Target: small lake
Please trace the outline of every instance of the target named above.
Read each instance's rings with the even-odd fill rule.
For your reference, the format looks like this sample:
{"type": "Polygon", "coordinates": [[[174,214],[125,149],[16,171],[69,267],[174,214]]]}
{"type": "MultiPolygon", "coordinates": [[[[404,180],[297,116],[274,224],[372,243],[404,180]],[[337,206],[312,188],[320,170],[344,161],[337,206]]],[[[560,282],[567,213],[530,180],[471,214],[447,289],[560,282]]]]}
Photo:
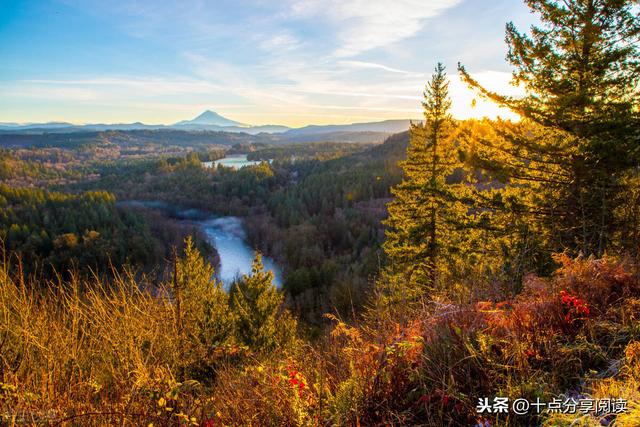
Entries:
{"type": "Polygon", "coordinates": [[[239,169],[248,166],[252,166],[257,165],[261,163],[261,161],[252,161],[247,159],[247,155],[231,155],[224,158],[211,162],[202,162],[203,166],[207,168],[214,168],[220,165],[227,167],[230,167],[234,169],[239,169]]]}

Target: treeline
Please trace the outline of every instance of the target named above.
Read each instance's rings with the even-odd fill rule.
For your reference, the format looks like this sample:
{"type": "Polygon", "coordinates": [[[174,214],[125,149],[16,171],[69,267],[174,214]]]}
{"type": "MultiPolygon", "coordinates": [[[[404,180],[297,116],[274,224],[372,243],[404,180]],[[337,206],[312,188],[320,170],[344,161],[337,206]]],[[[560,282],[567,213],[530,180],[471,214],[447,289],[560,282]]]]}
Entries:
{"type": "Polygon", "coordinates": [[[269,195],[277,186],[286,184],[287,176],[278,174],[266,163],[255,167],[243,168],[238,171],[220,166],[216,168],[206,168],[202,166],[202,154],[191,153],[185,157],[173,157],[156,160],[149,160],[126,162],[113,162],[99,167],[100,180],[82,183],[71,188],[75,190],[88,190],[95,189],[111,191],[121,200],[142,199],[163,201],[180,206],[196,208],[222,215],[237,215],[244,216],[266,204],[269,195]]]}
{"type": "Polygon", "coordinates": [[[360,152],[371,146],[371,144],[345,143],[336,142],[311,142],[307,143],[296,143],[273,147],[265,148],[252,152],[247,155],[248,160],[296,161],[313,159],[318,160],[328,160],[360,152]]]}
{"type": "MultiPolygon", "coordinates": [[[[24,160],[32,160],[53,165],[61,173],[79,175],[78,178],[91,179],[100,169],[102,164],[115,161],[128,162],[169,157],[183,157],[197,152],[203,161],[217,160],[223,156],[230,146],[246,140],[232,135],[226,139],[215,133],[167,131],[117,131],[38,134],[0,134],[0,150],[11,151],[14,157],[24,160]]],[[[40,182],[41,186],[61,184],[58,182],[40,182]]]]}
{"type": "Polygon", "coordinates": [[[165,129],[163,130],[129,130],[85,131],[58,133],[20,133],[0,132],[0,147],[39,147],[77,148],[85,145],[108,144],[127,146],[153,145],[160,146],[184,146],[204,148],[214,145],[220,145],[229,146],[242,143],[270,143],[278,140],[270,134],[251,135],[244,133],[238,133],[218,131],[190,131],[165,129]]]}
{"type": "Polygon", "coordinates": [[[115,196],[105,192],[90,192],[76,195],[26,188],[18,189],[0,183],[0,238],[6,252],[16,255],[22,260],[24,273],[39,273],[48,276],[54,272],[65,273],[70,270],[105,272],[112,266],[119,268],[125,264],[142,266],[161,261],[157,255],[157,245],[150,233],[149,226],[139,214],[115,208],[115,196]]]}
{"type": "Polygon", "coordinates": [[[15,157],[8,151],[2,150],[0,153],[0,180],[5,181],[18,178],[31,179],[52,179],[59,178],[63,175],[60,172],[47,167],[40,162],[25,161],[15,157]]]}

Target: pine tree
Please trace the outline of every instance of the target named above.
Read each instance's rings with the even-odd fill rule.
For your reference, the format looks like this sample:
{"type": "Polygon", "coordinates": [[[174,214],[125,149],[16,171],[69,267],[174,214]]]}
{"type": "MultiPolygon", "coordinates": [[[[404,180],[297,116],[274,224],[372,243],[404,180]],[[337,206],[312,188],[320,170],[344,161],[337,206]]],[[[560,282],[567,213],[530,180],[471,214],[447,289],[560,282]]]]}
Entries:
{"type": "Polygon", "coordinates": [[[205,348],[229,342],[234,336],[234,319],[229,304],[229,296],[224,290],[221,282],[215,280],[213,267],[205,261],[190,236],[185,239],[184,256],[176,260],[176,270],[172,289],[176,302],[178,329],[185,333],[189,339],[205,348]]]}
{"type": "Polygon", "coordinates": [[[265,271],[262,262],[261,256],[258,254],[253,262],[251,275],[245,275],[231,287],[231,306],[236,318],[236,328],[238,340],[256,351],[269,351],[286,346],[295,338],[296,322],[283,307],[284,301],[282,293],[276,289],[273,283],[273,272],[265,271]]]}
{"type": "Polygon", "coordinates": [[[449,183],[448,178],[460,164],[453,136],[454,125],[449,112],[451,103],[448,96],[448,83],[444,66],[438,63],[430,82],[425,88],[423,105],[425,119],[423,123],[412,124],[406,160],[401,163],[404,174],[403,181],[391,190],[395,199],[388,205],[389,216],[385,223],[388,228],[384,248],[389,261],[390,271],[403,275],[405,283],[420,293],[439,285],[443,264],[449,262],[454,253],[460,250],[460,236],[466,211],[460,199],[462,185],[449,183]]]}
{"type": "Polygon", "coordinates": [[[525,89],[526,95],[520,98],[505,96],[486,90],[460,66],[459,71],[472,88],[501,105],[508,107],[523,118],[521,126],[499,121],[491,138],[475,138],[466,158],[510,184],[511,197],[518,198],[516,203],[504,203],[505,197],[495,205],[529,217],[531,221],[545,227],[547,250],[572,250],[588,255],[600,255],[612,245],[613,236],[628,225],[616,220],[615,214],[623,200],[625,178],[640,164],[638,85],[640,81],[640,17],[631,0],[569,0],[562,2],[546,0],[525,0],[530,9],[539,15],[542,25],[532,27],[530,36],[519,33],[513,23],[507,24],[506,39],[509,49],[507,58],[514,67],[514,82],[525,89]]]}

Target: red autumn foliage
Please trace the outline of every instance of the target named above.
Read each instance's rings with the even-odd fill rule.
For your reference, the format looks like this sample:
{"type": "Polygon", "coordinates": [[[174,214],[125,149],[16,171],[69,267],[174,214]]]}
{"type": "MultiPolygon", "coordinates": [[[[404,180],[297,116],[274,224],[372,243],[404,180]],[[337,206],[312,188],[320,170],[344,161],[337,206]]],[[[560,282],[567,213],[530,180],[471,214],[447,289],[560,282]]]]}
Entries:
{"type": "Polygon", "coordinates": [[[589,315],[590,311],[585,301],[569,294],[566,291],[562,290],[560,292],[561,301],[565,314],[564,318],[568,322],[573,321],[580,317],[589,315]]]}
{"type": "MultiPolygon", "coordinates": [[[[320,352],[304,352],[287,365],[274,368],[281,380],[275,384],[267,380],[259,387],[245,387],[247,380],[230,375],[225,377],[226,393],[216,394],[221,398],[235,392],[233,415],[239,418],[260,406],[261,413],[272,414],[276,401],[281,414],[289,414],[294,409],[291,402],[302,403],[315,417],[320,407],[329,408],[331,396],[336,396],[359,409],[340,420],[346,425],[478,425],[485,427],[495,424],[493,417],[479,419],[476,409],[477,397],[495,395],[497,389],[510,396],[533,398],[541,387],[546,395],[556,395],[581,384],[587,371],[602,370],[607,360],[620,359],[619,347],[611,346],[611,324],[623,331],[624,322],[637,320],[640,306],[638,277],[631,265],[619,260],[571,259],[559,256],[560,267],[553,277],[545,278],[530,275],[525,278],[523,291],[517,296],[504,301],[484,301],[471,304],[459,304],[432,301],[406,316],[404,324],[392,319],[382,319],[356,326],[348,325],[334,318],[336,326],[320,352]]],[[[539,423],[539,419],[530,419],[532,425],[539,423]]]]}

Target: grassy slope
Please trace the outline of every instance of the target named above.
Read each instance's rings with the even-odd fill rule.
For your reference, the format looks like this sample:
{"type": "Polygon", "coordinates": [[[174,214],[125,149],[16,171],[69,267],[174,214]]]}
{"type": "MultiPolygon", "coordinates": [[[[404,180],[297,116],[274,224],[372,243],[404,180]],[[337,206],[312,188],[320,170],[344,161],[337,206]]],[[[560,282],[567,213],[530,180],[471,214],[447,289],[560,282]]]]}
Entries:
{"type": "MultiPolygon", "coordinates": [[[[33,422],[70,420],[77,425],[127,424],[182,425],[324,425],[469,425],[477,421],[475,407],[478,397],[508,396],[547,400],[564,393],[628,399],[631,412],[617,417],[617,425],[638,425],[640,370],[640,288],[636,266],[612,259],[580,261],[561,258],[562,267],[551,281],[529,276],[525,293],[510,301],[462,306],[434,302],[415,312],[404,314],[407,321],[399,323],[382,311],[370,311],[367,322],[355,327],[338,321],[330,334],[316,344],[301,342],[264,356],[236,346],[202,349],[189,348],[175,325],[175,309],[162,290],[153,295],[140,291],[131,278],[122,277],[111,287],[92,283],[89,291],[81,295],[77,288],[90,284],[52,285],[44,294],[13,280],[0,270],[0,384],[0,413],[17,421],[33,422]],[[560,290],[576,296],[589,312],[577,310],[562,300],[560,290]],[[183,369],[200,365],[216,367],[206,375],[183,369]]],[[[511,417],[487,417],[493,425],[541,424],[568,425],[576,416],[511,417]]],[[[606,414],[586,416],[580,425],[597,425],[606,414]]]]}

